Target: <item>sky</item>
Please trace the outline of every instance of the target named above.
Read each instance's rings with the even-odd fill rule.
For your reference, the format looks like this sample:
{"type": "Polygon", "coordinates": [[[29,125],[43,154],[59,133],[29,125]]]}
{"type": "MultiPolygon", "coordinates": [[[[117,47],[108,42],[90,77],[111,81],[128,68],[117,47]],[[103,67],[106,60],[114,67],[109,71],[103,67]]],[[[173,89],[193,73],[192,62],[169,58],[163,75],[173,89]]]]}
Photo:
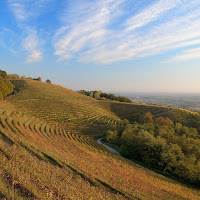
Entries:
{"type": "Polygon", "coordinates": [[[43,81],[49,79],[54,83],[75,90],[85,89],[86,90],[102,90],[106,92],[161,92],[200,93],[200,0],[80,0],[0,0],[0,69],[5,70],[9,73],[15,73],[29,77],[41,77],[43,81]]]}

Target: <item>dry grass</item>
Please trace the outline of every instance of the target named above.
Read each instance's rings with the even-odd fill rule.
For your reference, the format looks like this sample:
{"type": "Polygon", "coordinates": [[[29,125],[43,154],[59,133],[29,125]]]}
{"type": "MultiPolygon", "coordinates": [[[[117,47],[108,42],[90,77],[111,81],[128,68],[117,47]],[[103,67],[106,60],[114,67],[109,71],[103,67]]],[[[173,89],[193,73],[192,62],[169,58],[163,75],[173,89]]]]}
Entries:
{"type": "Polygon", "coordinates": [[[153,172],[125,159],[112,154],[90,137],[74,134],[82,129],[86,130],[91,127],[90,121],[98,128],[105,125],[109,126],[121,122],[120,118],[113,112],[97,101],[63,88],[34,81],[28,81],[23,90],[15,96],[9,97],[6,101],[0,102],[0,197],[10,199],[99,199],[181,199],[189,199],[193,200],[200,199],[200,191],[181,184],[153,172]],[[101,124],[99,115],[103,115],[101,124]],[[70,116],[71,122],[69,123],[68,116],[70,116]],[[80,121],[71,118],[79,119],[81,115],[80,121]]]}

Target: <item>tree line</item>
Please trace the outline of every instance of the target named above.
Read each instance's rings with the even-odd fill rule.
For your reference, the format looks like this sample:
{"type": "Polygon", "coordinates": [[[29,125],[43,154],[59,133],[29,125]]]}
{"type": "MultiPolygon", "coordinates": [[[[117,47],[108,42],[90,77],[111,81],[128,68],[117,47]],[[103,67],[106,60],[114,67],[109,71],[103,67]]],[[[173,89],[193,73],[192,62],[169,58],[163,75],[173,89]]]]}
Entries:
{"type": "Polygon", "coordinates": [[[88,96],[89,96],[96,99],[103,100],[110,100],[122,102],[132,103],[132,101],[128,98],[124,96],[115,96],[114,94],[110,93],[109,94],[107,93],[102,92],[101,90],[97,91],[89,91],[81,90],[77,92],[85,95],[88,96]]]}
{"type": "Polygon", "coordinates": [[[139,123],[137,122],[130,124],[128,120],[124,119],[124,125],[119,128],[115,128],[111,129],[107,132],[106,139],[108,142],[116,144],[120,146],[120,153],[124,156],[141,162],[148,166],[165,172],[199,186],[200,184],[200,135],[196,128],[190,127],[185,126],[178,122],[174,122],[168,118],[160,117],[154,119],[151,113],[145,113],[141,118],[139,123]]]}
{"type": "Polygon", "coordinates": [[[7,75],[6,71],[0,70],[0,99],[3,99],[4,98],[13,92],[14,88],[13,86],[8,79],[8,75],[7,75]]]}
{"type": "MultiPolygon", "coordinates": [[[[41,77],[36,78],[28,77],[27,78],[24,76],[19,76],[21,75],[14,73],[16,74],[8,74],[7,77],[9,80],[19,80],[28,79],[33,80],[42,81],[41,77]]],[[[47,78],[46,83],[51,83],[51,81],[52,80],[48,79],[47,78]]]]}

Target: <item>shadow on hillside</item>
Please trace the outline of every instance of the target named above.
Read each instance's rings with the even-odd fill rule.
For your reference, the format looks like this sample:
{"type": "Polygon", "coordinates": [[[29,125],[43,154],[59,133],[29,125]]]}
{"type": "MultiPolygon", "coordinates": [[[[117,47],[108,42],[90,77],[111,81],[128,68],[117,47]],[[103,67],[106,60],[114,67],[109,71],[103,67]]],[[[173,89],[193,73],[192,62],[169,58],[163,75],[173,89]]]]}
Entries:
{"type": "Polygon", "coordinates": [[[122,120],[126,118],[127,119],[131,122],[137,121],[138,117],[148,112],[152,113],[152,115],[156,116],[162,114],[166,112],[170,112],[168,111],[172,109],[160,106],[143,105],[130,103],[113,102],[109,102],[110,106],[110,110],[118,116],[122,120]]]}

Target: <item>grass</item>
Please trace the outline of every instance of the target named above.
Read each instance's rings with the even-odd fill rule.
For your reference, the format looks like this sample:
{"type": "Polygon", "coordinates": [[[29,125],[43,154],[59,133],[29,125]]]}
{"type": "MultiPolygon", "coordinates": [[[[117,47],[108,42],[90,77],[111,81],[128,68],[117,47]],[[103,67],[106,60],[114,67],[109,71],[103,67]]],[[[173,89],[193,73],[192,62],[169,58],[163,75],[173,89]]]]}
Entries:
{"type": "MultiPolygon", "coordinates": [[[[103,145],[99,145],[94,139],[87,136],[102,136],[107,128],[122,123],[120,114],[114,111],[114,106],[122,107],[131,105],[118,103],[113,106],[110,102],[103,103],[66,89],[56,86],[35,81],[27,80],[28,81],[16,82],[21,89],[19,93],[0,102],[0,161],[0,182],[0,198],[15,199],[85,199],[117,199],[121,200],[126,199],[189,199],[194,200],[200,198],[200,191],[165,177],[141,166],[109,152],[103,145]]],[[[121,112],[126,113],[122,109],[121,112]]]]}
{"type": "Polygon", "coordinates": [[[12,81],[20,91],[19,93],[7,99],[8,102],[18,108],[24,113],[41,118],[47,121],[52,123],[57,122],[69,127],[66,127],[74,132],[92,136],[95,131],[95,136],[101,135],[105,128],[109,128],[110,126],[120,124],[121,120],[114,112],[111,112],[106,109],[94,99],[55,85],[42,83],[43,82],[29,80],[23,81],[22,80],[16,81],[12,81]]]}

